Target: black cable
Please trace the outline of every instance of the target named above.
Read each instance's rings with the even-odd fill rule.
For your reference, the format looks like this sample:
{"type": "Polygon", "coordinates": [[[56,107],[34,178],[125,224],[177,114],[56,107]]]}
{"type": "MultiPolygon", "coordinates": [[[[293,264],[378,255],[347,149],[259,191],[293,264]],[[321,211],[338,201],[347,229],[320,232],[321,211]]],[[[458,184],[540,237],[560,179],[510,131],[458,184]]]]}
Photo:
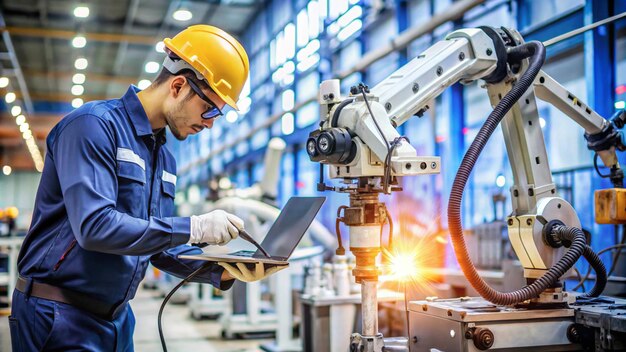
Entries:
{"type": "Polygon", "coordinates": [[[456,257],[465,276],[476,291],[485,299],[495,304],[510,305],[534,298],[549,287],[571,268],[583,253],[586,242],[582,230],[574,228],[561,228],[558,235],[564,238],[570,237],[572,243],[563,257],[542,276],[531,284],[513,292],[504,293],[497,291],[490,287],[478,273],[469,256],[464,238],[461,214],[461,208],[464,189],[475,164],[490,137],[504,117],[532,84],[539,72],[545,60],[546,50],[539,41],[532,41],[508,50],[508,54],[520,60],[530,58],[528,68],[521,76],[513,87],[501,100],[490,114],[465,154],[454,181],[449,199],[448,210],[448,220],[451,237],[456,257]]]}
{"type": "MultiPolygon", "coordinates": [[[[607,247],[599,251],[597,254],[599,256],[604,253],[611,250],[621,249],[625,247],[626,247],[626,243],[620,243],[622,244],[618,244],[607,247]]],[[[571,289],[575,291],[585,284],[584,283],[588,280],[591,273],[591,266],[590,266],[587,271],[586,275],[584,277],[576,286],[571,289]]],[[[610,276],[610,274],[607,275],[610,276]]]]}
{"type": "Polygon", "coordinates": [[[602,174],[599,169],[597,161],[598,157],[598,153],[594,153],[594,156],[593,161],[595,170],[597,173],[601,178],[608,178],[612,175],[608,174],[602,174]]]}
{"type": "Polygon", "coordinates": [[[583,255],[588,262],[590,266],[595,270],[596,274],[596,280],[594,286],[585,296],[592,297],[596,297],[600,295],[603,291],[606,285],[607,281],[607,274],[606,269],[603,263],[599,257],[592,249],[589,245],[585,245],[585,250],[583,253],[583,255]]]}
{"type": "Polygon", "coordinates": [[[338,121],[340,114],[341,110],[347,105],[353,102],[355,100],[353,99],[347,99],[343,101],[342,101],[335,110],[332,117],[330,127],[337,127],[338,121]]]}
{"type": "Polygon", "coordinates": [[[391,250],[393,247],[393,230],[394,232],[393,220],[389,212],[386,207],[387,206],[383,203],[389,224],[389,229],[388,244],[388,248],[391,250]]]}
{"type": "Polygon", "coordinates": [[[403,139],[408,142],[406,143],[410,143],[408,139],[404,135],[396,138],[392,141],[391,145],[384,162],[383,186],[386,192],[387,187],[391,182],[392,178],[391,171],[392,173],[391,162],[391,158],[396,147],[400,145],[403,139]]]}
{"type": "MultiPolygon", "coordinates": [[[[613,261],[612,262],[611,267],[608,273],[608,276],[611,276],[615,269],[621,255],[623,247],[619,247],[613,257],[613,261]]],[[[622,232],[622,236],[621,240],[618,244],[626,244],[626,233],[622,232]]],[[[619,235],[618,231],[617,230],[616,233],[618,237],[619,235]]],[[[623,225],[623,230],[626,230],[624,227],[625,225],[623,225]]]]}
{"type": "Polygon", "coordinates": [[[383,179],[383,189],[384,193],[388,193],[387,190],[387,174],[386,170],[387,166],[387,160],[390,160],[391,148],[389,143],[381,128],[376,120],[367,98],[365,85],[361,83],[359,86],[360,91],[362,95],[367,108],[378,131],[384,142],[386,146],[387,152],[383,167],[384,172],[383,179]]]}
{"type": "MultiPolygon", "coordinates": [[[[582,276],[579,270],[575,267],[571,268],[573,269],[580,283],[581,279],[582,281],[582,276]]],[[[582,289],[583,293],[586,293],[586,290],[584,285],[582,285],[582,289]]]]}
{"type": "Polygon", "coordinates": [[[389,151],[390,146],[388,141],[381,128],[378,124],[368,101],[367,98],[365,85],[361,84],[360,83],[359,88],[362,94],[364,101],[372,119],[386,146],[388,151],[389,151]]]}
{"type": "Polygon", "coordinates": [[[204,270],[208,269],[213,263],[207,262],[201,267],[193,272],[185,278],[170,291],[164,299],[160,307],[158,314],[158,329],[161,343],[163,351],[167,352],[167,349],[162,329],[162,322],[161,320],[163,311],[166,304],[174,293],[182,286],[189,281],[199,273],[204,270]]]}

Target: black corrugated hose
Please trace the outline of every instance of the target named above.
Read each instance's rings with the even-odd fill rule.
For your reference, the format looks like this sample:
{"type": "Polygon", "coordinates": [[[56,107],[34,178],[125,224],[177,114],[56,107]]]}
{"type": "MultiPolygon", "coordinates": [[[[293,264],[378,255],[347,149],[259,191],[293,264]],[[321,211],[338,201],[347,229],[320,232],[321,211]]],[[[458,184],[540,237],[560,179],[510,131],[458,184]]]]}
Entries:
{"type": "MultiPolygon", "coordinates": [[[[607,282],[607,273],[606,268],[597,254],[592,249],[589,245],[585,244],[583,254],[584,257],[596,273],[596,281],[593,288],[582,296],[588,297],[598,297],[603,291],[607,282]]],[[[581,229],[564,226],[556,226],[552,229],[552,233],[557,234],[559,238],[566,247],[569,247],[569,242],[576,236],[584,235],[581,229]]]]}
{"type": "Polygon", "coordinates": [[[607,273],[606,268],[603,263],[599,257],[592,249],[589,245],[586,245],[583,255],[593,269],[596,273],[596,281],[593,288],[587,293],[583,295],[593,297],[598,297],[603,291],[607,283],[607,273]]]}
{"type": "Polygon", "coordinates": [[[529,66],[509,92],[502,99],[491,112],[464,156],[454,181],[449,199],[448,210],[448,223],[454,249],[457,259],[464,274],[474,289],[485,299],[495,304],[504,305],[510,305],[537,297],[573,266],[583,253],[586,243],[581,230],[573,235],[572,244],[561,259],[541,277],[531,284],[513,292],[504,293],[494,290],[480,277],[469,256],[464,239],[461,216],[461,208],[463,191],[472,170],[481,152],[489,138],[500,122],[511,108],[531,85],[541,68],[545,60],[545,48],[539,41],[532,41],[508,50],[508,56],[518,59],[530,58],[529,66]]]}

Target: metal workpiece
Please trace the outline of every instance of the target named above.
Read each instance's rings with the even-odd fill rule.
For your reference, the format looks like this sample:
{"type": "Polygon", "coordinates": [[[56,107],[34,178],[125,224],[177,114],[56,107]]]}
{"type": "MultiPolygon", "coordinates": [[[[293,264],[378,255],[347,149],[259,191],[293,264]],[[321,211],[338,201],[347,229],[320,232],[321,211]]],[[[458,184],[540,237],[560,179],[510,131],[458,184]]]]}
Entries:
{"type": "Polygon", "coordinates": [[[446,299],[427,301],[413,301],[409,303],[409,348],[411,352],[431,351],[435,350],[468,352],[473,351],[567,351],[580,350],[581,346],[568,340],[568,329],[574,321],[574,309],[567,308],[534,310],[497,306],[481,298],[461,298],[459,299],[446,299]]]}
{"type": "Polygon", "coordinates": [[[365,192],[356,193],[350,194],[350,206],[344,210],[343,222],[348,226],[358,226],[379,225],[384,223],[387,215],[384,204],[379,202],[379,195],[375,192],[366,193],[365,192]]]}
{"type": "Polygon", "coordinates": [[[344,215],[342,220],[349,228],[350,251],[355,255],[356,261],[356,267],[352,270],[358,284],[365,280],[377,282],[380,272],[376,265],[376,258],[381,250],[381,244],[380,239],[382,226],[386,221],[387,216],[384,204],[379,202],[378,197],[378,193],[365,193],[362,192],[350,194],[350,206],[344,209],[344,215]]]}

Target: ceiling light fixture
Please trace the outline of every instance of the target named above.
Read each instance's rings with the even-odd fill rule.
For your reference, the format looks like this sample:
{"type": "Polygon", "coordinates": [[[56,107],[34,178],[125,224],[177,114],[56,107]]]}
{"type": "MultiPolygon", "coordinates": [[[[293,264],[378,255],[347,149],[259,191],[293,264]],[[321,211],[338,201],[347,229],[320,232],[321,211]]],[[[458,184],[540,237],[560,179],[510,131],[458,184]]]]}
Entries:
{"type": "Polygon", "coordinates": [[[12,169],[9,165],[5,165],[4,167],[3,165],[3,171],[4,175],[9,176],[11,174],[12,170],[12,169]]]}
{"type": "Polygon", "coordinates": [[[81,70],[87,68],[88,64],[88,60],[85,58],[79,58],[75,60],[75,64],[74,65],[76,69],[81,70]]]}
{"type": "Polygon", "coordinates": [[[137,86],[138,86],[139,89],[143,90],[149,86],[151,85],[151,81],[147,79],[143,79],[139,81],[137,86]]]}
{"type": "Polygon", "coordinates": [[[76,35],[72,40],[72,46],[75,48],[82,48],[86,46],[87,41],[85,37],[81,35],[76,35]]]}
{"type": "Polygon", "coordinates": [[[159,41],[155,46],[155,50],[160,53],[165,53],[165,45],[163,41],[159,41]]]}
{"type": "Polygon", "coordinates": [[[78,6],[74,9],[73,13],[75,17],[80,18],[86,18],[88,17],[90,12],[89,7],[85,6],[78,6]]]}
{"type": "Polygon", "coordinates": [[[75,84],[83,84],[85,81],[86,77],[84,74],[80,73],[75,73],[72,78],[72,82],[75,84]]]}
{"type": "Polygon", "coordinates": [[[20,115],[22,111],[21,107],[18,105],[11,107],[11,113],[14,117],[20,115]]]}
{"type": "Polygon", "coordinates": [[[16,124],[19,126],[23,124],[26,120],[24,115],[18,115],[16,118],[16,124]]]}
{"type": "Polygon", "coordinates": [[[144,68],[146,73],[155,73],[159,70],[160,66],[159,63],[158,63],[154,61],[150,61],[146,63],[144,68]]]}
{"type": "Polygon", "coordinates": [[[15,93],[11,92],[8,92],[5,96],[5,102],[8,103],[12,103],[16,100],[16,96],[15,93]]]}
{"type": "Polygon", "coordinates": [[[82,95],[84,92],[84,87],[81,85],[74,85],[73,87],[72,85],[71,92],[72,94],[78,96],[78,95],[82,95]]]}
{"type": "Polygon", "coordinates": [[[77,108],[83,105],[83,99],[79,98],[74,98],[71,103],[73,108],[77,108]]]}
{"type": "Polygon", "coordinates": [[[188,9],[184,8],[179,8],[179,9],[175,11],[172,15],[173,18],[178,21],[185,22],[191,20],[193,16],[191,12],[188,9]]]}
{"type": "Polygon", "coordinates": [[[9,83],[9,79],[8,78],[3,76],[4,77],[0,77],[0,88],[4,88],[7,87],[9,83]]]}

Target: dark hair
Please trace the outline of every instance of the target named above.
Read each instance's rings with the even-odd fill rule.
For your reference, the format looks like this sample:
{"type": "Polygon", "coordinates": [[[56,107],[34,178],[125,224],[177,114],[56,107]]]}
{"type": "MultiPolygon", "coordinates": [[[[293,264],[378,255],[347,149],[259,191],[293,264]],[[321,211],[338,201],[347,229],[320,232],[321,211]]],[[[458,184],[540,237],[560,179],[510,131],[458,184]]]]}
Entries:
{"type": "MultiPolygon", "coordinates": [[[[158,75],[153,81],[151,85],[153,87],[157,87],[165,83],[172,77],[179,76],[183,76],[191,80],[195,83],[203,90],[207,89],[212,91],[211,87],[208,84],[205,80],[198,80],[197,76],[192,70],[188,69],[184,69],[175,74],[172,73],[164,67],[162,67],[158,75]]],[[[187,100],[191,99],[195,93],[191,89],[185,98],[187,100]]]]}

